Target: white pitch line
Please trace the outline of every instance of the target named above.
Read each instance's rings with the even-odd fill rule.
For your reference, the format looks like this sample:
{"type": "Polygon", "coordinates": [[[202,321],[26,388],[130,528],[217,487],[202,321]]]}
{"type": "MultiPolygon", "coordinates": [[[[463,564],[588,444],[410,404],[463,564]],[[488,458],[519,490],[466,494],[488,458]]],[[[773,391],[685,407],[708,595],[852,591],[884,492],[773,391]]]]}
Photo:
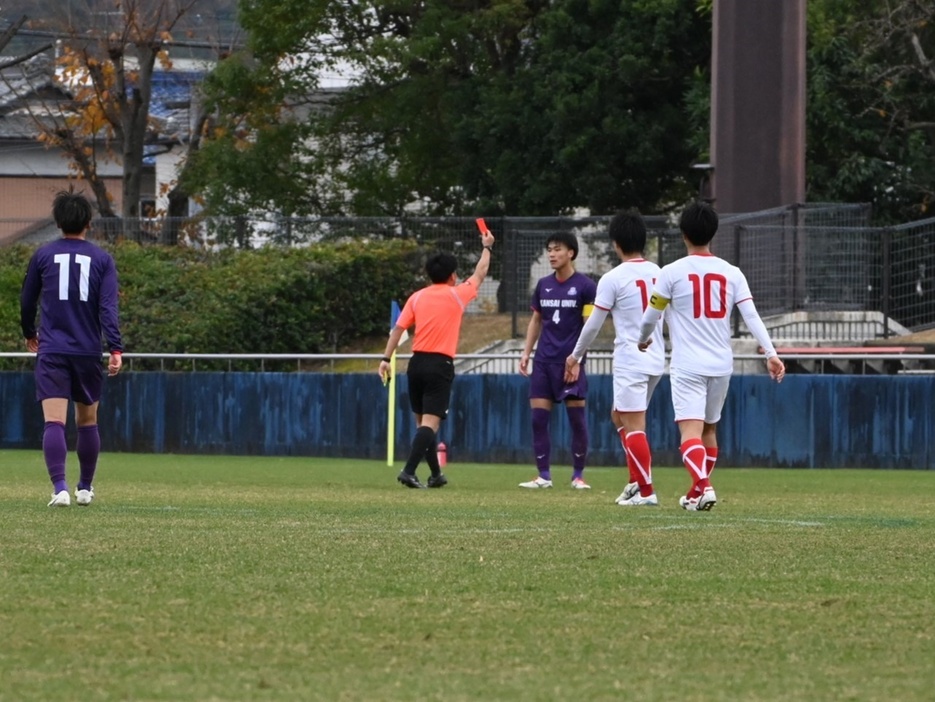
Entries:
{"type": "MultiPolygon", "coordinates": [[[[812,528],[828,526],[824,522],[788,519],[772,519],[752,517],[731,517],[726,520],[722,517],[715,518],[704,515],[693,515],[674,512],[670,514],[654,514],[650,517],[655,520],[679,521],[663,525],[648,525],[637,522],[610,525],[610,529],[617,531],[631,531],[635,529],[668,530],[707,528],[727,528],[751,524],[756,524],[812,528]]],[[[297,520],[293,514],[266,515],[255,509],[184,506],[157,506],[131,505],[125,504],[108,508],[115,511],[138,512],[155,512],[185,514],[222,514],[248,516],[261,516],[273,522],[284,520],[290,521],[289,526],[300,527],[322,533],[348,534],[353,533],[384,533],[379,527],[338,527],[320,526],[297,520]]],[[[454,527],[450,529],[392,528],[393,533],[414,534],[428,533],[469,534],[555,533],[565,530],[561,528],[539,527],[480,527],[460,528],[454,527]]],[[[605,524],[595,528],[606,528],[605,524]]]]}

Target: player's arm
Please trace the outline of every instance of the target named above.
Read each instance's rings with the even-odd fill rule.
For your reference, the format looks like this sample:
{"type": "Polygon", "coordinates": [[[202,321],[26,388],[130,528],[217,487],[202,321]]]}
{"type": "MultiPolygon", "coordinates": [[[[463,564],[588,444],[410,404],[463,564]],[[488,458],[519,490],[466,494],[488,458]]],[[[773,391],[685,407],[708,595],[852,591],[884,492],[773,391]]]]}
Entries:
{"type": "Polygon", "coordinates": [[[586,317],[586,321],[579,336],[575,346],[569,358],[576,362],[580,362],[600,331],[600,330],[609,312],[610,311],[594,305],[590,305],[592,312],[586,317]]]}
{"type": "Polygon", "coordinates": [[[565,375],[564,379],[566,383],[575,382],[578,378],[580,371],[580,363],[599,332],[608,314],[608,310],[593,305],[589,305],[591,312],[586,316],[586,320],[572,353],[565,360],[565,375]]]}
{"type": "Polygon", "coordinates": [[[540,335],[542,327],[542,320],[540,311],[533,310],[531,318],[527,328],[523,352],[520,357],[519,368],[520,373],[525,376],[529,376],[528,366],[532,351],[540,335]]]}
{"type": "Polygon", "coordinates": [[[473,284],[477,290],[479,289],[489,270],[492,249],[495,239],[494,235],[490,231],[485,229],[481,234],[481,239],[483,248],[479,259],[472,274],[468,281],[473,284]]]}
{"type": "Polygon", "coordinates": [[[381,360],[378,368],[378,372],[383,382],[387,382],[390,376],[391,362],[392,355],[395,352],[406,329],[397,325],[392,330],[390,334],[381,360]]]}
{"type": "Polygon", "coordinates": [[[565,361],[565,382],[576,382],[580,369],[580,362],[598,334],[607,316],[609,311],[595,305],[591,305],[592,313],[588,316],[572,352],[565,361]]]}
{"type": "Polygon", "coordinates": [[[640,351],[644,351],[652,342],[651,337],[665,309],[669,303],[669,299],[662,297],[659,293],[654,291],[650,298],[649,303],[641,319],[640,334],[637,345],[640,351]]]}
{"type": "Polygon", "coordinates": [[[20,306],[21,326],[23,337],[26,341],[27,349],[32,352],[36,352],[38,345],[38,335],[36,327],[36,319],[38,311],[38,304],[41,287],[41,279],[35,259],[34,257],[28,265],[27,272],[21,289],[20,306]]]}
{"type": "Polygon", "coordinates": [[[104,336],[111,354],[120,354],[123,350],[122,339],[119,327],[118,298],[118,284],[116,267],[113,261],[109,261],[105,266],[101,280],[99,302],[99,318],[104,336]]]}
{"type": "Polygon", "coordinates": [[[785,369],[783,362],[779,358],[768,332],[757,311],[752,298],[748,298],[738,303],[737,306],[748,328],[764,352],[767,359],[767,366],[772,378],[778,382],[784,377],[785,369]]]}

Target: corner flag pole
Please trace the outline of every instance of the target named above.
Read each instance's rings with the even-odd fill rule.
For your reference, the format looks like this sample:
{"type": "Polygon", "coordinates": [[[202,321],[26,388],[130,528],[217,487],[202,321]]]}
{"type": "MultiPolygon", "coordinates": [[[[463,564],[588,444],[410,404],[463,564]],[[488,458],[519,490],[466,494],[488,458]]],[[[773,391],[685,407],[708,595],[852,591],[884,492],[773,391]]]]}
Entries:
{"type": "MultiPolygon", "coordinates": [[[[396,394],[396,378],[397,354],[394,349],[390,362],[390,375],[387,408],[388,406],[387,427],[387,466],[392,467],[394,460],[395,434],[396,394]]],[[[394,300],[391,303],[390,328],[391,333],[401,312],[398,302],[394,300]]]]}

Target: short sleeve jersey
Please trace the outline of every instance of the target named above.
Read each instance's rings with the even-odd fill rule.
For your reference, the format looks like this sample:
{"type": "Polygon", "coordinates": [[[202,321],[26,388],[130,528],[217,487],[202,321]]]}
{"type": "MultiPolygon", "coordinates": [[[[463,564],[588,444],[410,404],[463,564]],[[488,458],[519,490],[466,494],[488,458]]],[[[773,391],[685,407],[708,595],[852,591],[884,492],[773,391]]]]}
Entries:
{"type": "Polygon", "coordinates": [[[416,292],[408,298],[397,321],[396,326],[403,329],[408,329],[415,325],[413,344],[413,352],[438,353],[454,358],[457,349],[462,318],[468,304],[477,297],[478,291],[472,281],[469,279],[455,286],[445,284],[432,284],[416,292]]]}
{"type": "Polygon", "coordinates": [[[665,365],[665,354],[661,319],[651,337],[652,343],[645,352],[640,352],[636,345],[639,339],[642,315],[648,305],[649,297],[653,290],[660,270],[655,263],[639,258],[623,262],[601,277],[597,285],[595,307],[610,312],[615,330],[614,354],[616,367],[621,367],[650,375],[662,375],[665,365]]]}
{"type": "Polygon", "coordinates": [[[733,368],[733,354],[731,344],[731,314],[736,304],[752,297],[747,281],[741,270],[718,257],[708,254],[692,254],[661,268],[654,294],[669,300],[665,313],[672,343],[671,367],[704,376],[716,376],[731,375],[733,368]]]}
{"type": "Polygon", "coordinates": [[[531,308],[541,315],[542,325],[535,356],[536,363],[559,363],[564,364],[567,357],[573,350],[585,321],[585,307],[594,303],[596,292],[596,284],[590,277],[575,271],[567,280],[560,281],[553,273],[539,280],[532,295],[531,308]]]}
{"type": "Polygon", "coordinates": [[[57,354],[91,356],[101,356],[103,336],[110,351],[123,351],[118,316],[118,286],[116,266],[111,255],[96,245],[85,240],[62,238],[39,247],[29,262],[21,293],[21,324],[24,338],[34,338],[36,334],[36,312],[40,312],[38,335],[40,354],[57,354]]]}

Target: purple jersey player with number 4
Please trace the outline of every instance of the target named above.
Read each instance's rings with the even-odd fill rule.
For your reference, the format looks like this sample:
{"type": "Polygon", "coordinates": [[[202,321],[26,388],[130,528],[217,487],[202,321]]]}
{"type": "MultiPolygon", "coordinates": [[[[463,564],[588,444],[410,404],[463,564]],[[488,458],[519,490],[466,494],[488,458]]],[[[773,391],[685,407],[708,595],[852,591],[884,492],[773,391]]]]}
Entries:
{"type": "Polygon", "coordinates": [[[71,504],[65,470],[67,451],[65,428],[69,400],[74,400],[77,431],[76,453],[81,471],[74,496],[79,506],[88,506],[95,496],[92,485],[100,451],[97,411],[103,387],[102,337],[106,340],[110,353],[108,375],[116,375],[122,367],[122,343],[118,320],[118,287],[116,267],[111,255],[86,239],[92,215],[91,205],[84,196],[70,192],[60,192],[53,202],[53,216],[64,237],[38,248],[29,262],[21,293],[21,326],[28,350],[37,354],[35,374],[37,400],[41,403],[44,417],[43,452],[53,490],[49,506],[66,507],[71,504]],[[41,312],[38,331],[36,327],[37,311],[41,312]]]}
{"type": "Polygon", "coordinates": [[[593,308],[597,284],[589,277],[575,271],[573,263],[579,251],[577,236],[568,232],[560,232],[550,236],[545,246],[553,273],[539,280],[533,294],[531,303],[532,313],[519,366],[520,373],[531,376],[529,396],[532,416],[533,446],[538,475],[535,479],[519,485],[524,488],[537,489],[552,487],[550,464],[551,457],[550,419],[553,403],[564,403],[572,432],[573,475],[571,484],[574,489],[587,489],[591,487],[582,479],[589,441],[585,408],[588,385],[583,369],[575,383],[566,383],[564,379],[564,361],[574,348],[587,317],[593,308]],[[536,349],[531,374],[529,364],[534,345],[536,349]]]}

